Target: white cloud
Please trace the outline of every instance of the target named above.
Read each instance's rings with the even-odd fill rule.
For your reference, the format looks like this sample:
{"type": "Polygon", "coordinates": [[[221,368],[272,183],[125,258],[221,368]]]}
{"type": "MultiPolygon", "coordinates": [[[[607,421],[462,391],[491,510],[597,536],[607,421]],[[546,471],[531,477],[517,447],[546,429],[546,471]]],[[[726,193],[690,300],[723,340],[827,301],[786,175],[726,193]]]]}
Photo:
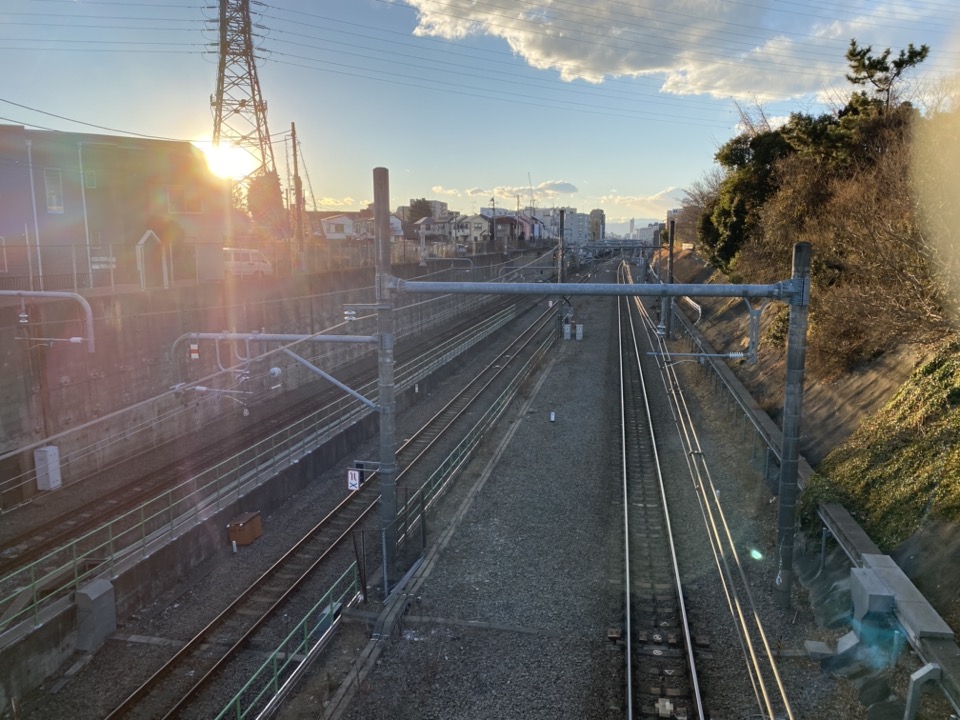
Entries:
{"type": "Polygon", "coordinates": [[[316,204],[321,210],[326,209],[330,209],[351,208],[361,203],[353,198],[351,197],[340,198],[322,197],[316,199],[316,204]]]}
{"type": "MultiPolygon", "coordinates": [[[[535,200],[550,199],[579,192],[578,188],[570,182],[561,180],[543,182],[533,187],[529,185],[521,186],[498,186],[485,194],[508,201],[512,204],[516,202],[516,198],[519,196],[521,205],[526,206],[530,201],[531,191],[535,200]]],[[[481,194],[471,190],[475,194],[481,194]]]]}
{"type": "Polygon", "coordinates": [[[447,196],[460,197],[461,195],[460,191],[453,189],[447,189],[442,186],[438,185],[431,188],[432,192],[436,195],[443,195],[447,196]]]}
{"type": "Polygon", "coordinates": [[[535,191],[537,193],[570,194],[578,192],[578,188],[571,183],[564,181],[547,181],[536,186],[535,191]]]}
{"type": "Polygon", "coordinates": [[[668,188],[648,196],[635,196],[612,194],[599,197],[599,203],[606,208],[614,208],[625,217],[654,218],[665,218],[668,210],[678,208],[686,194],[681,188],[668,188]]]}
{"type": "Polygon", "coordinates": [[[415,34],[456,39],[483,34],[499,37],[532,67],[555,70],[563,80],[599,83],[610,77],[656,77],[663,92],[678,95],[706,94],[714,97],[770,101],[815,94],[843,81],[847,43],[855,37],[879,47],[903,48],[909,42],[921,43],[925,26],[948,23],[959,14],[940,3],[911,6],[896,1],[854,0],[818,11],[796,3],[785,4],[770,0],[754,0],[749,3],[719,2],[715,0],[632,0],[628,3],[600,0],[517,2],[513,0],[470,2],[463,0],[404,0],[418,10],[419,22],[415,34]]]}

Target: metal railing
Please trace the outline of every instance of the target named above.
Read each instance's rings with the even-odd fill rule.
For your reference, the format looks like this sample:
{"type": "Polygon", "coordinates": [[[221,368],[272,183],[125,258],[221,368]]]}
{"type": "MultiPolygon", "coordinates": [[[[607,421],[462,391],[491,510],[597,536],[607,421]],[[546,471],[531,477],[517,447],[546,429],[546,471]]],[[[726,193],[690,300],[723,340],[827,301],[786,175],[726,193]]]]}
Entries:
{"type": "MultiPolygon", "coordinates": [[[[99,426],[119,428],[114,434],[101,431],[95,444],[82,448],[70,450],[70,442],[61,441],[60,469],[64,487],[83,481],[102,469],[105,457],[114,460],[122,459],[124,452],[103,452],[116,443],[129,445],[137,419],[120,422],[108,415],[92,422],[99,426]]],[[[434,306],[439,298],[398,308],[396,339],[412,336],[449,321],[465,313],[475,312],[489,300],[482,296],[462,296],[462,301],[452,304],[440,304],[435,310],[434,306]]],[[[150,438],[137,444],[137,448],[145,444],[151,447],[178,439],[179,418],[185,407],[168,395],[165,401],[162,396],[154,399],[158,404],[155,412],[150,413],[149,426],[150,438]]],[[[34,493],[33,488],[37,487],[37,467],[28,467],[21,473],[0,479],[0,514],[8,512],[43,495],[34,493]]],[[[341,344],[330,344],[322,351],[307,358],[313,363],[332,371],[377,351],[370,345],[341,344]]],[[[284,367],[283,392],[291,392],[305,385],[317,382],[317,376],[298,364],[284,367]]],[[[209,420],[223,414],[221,398],[212,393],[202,400],[209,420]]],[[[376,333],[375,316],[355,323],[357,332],[376,333]]],[[[22,452],[36,449],[42,442],[16,450],[22,452]]],[[[91,427],[84,425],[76,430],[89,432],[91,427]]]]}
{"type": "Polygon", "coordinates": [[[326,646],[340,620],[342,609],[356,603],[360,597],[358,565],[355,561],[322,596],[216,717],[216,720],[231,718],[242,720],[250,716],[259,717],[267,715],[273,707],[299,679],[322,649],[326,646]]]}
{"type": "MultiPolygon", "coordinates": [[[[229,274],[216,272],[208,264],[222,262],[219,248],[187,241],[167,252],[167,261],[161,261],[157,249],[139,251],[136,245],[117,243],[89,246],[82,242],[71,244],[24,244],[22,235],[15,243],[8,237],[0,236],[0,289],[24,291],[33,290],[67,290],[77,292],[83,289],[124,287],[139,290],[142,285],[153,287],[184,283],[196,283],[219,279],[229,274]],[[217,277],[204,277],[211,272],[217,277]]],[[[248,249],[261,251],[272,263],[274,276],[288,276],[292,274],[337,272],[353,269],[375,267],[374,243],[332,241],[309,246],[302,252],[293,249],[290,243],[264,242],[250,245],[248,249]]],[[[421,261],[419,244],[408,240],[391,243],[391,264],[402,265],[421,261]]],[[[431,245],[425,259],[453,260],[459,257],[452,243],[431,245]]]]}
{"type": "MultiPolygon", "coordinates": [[[[55,601],[78,590],[87,582],[105,573],[112,577],[150,555],[158,548],[210,518],[374,411],[352,397],[343,396],[228,459],[20,569],[0,579],[0,634],[25,621],[40,624],[40,612],[55,601]]],[[[398,393],[411,388],[447,362],[465,353],[512,319],[516,310],[512,306],[398,368],[395,379],[398,393]]],[[[356,389],[369,400],[377,401],[377,380],[356,389]]]]}

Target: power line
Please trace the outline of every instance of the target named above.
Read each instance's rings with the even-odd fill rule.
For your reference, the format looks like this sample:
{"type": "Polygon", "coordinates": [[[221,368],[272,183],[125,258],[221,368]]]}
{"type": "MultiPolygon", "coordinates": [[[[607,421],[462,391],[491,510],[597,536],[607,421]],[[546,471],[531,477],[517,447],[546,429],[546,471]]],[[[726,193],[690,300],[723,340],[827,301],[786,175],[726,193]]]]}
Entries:
{"type": "MultiPolygon", "coordinates": [[[[462,87],[456,84],[424,79],[414,76],[385,72],[380,74],[388,77],[379,77],[341,70],[331,70],[310,65],[274,59],[275,63],[324,72],[330,72],[341,76],[354,77],[385,82],[400,86],[431,89],[424,82],[438,83],[445,86],[462,87]],[[389,77],[397,77],[422,81],[420,82],[405,82],[389,79],[389,77]]],[[[704,127],[729,128],[729,124],[717,123],[703,123],[691,122],[688,117],[680,115],[659,114],[633,114],[597,111],[587,107],[580,106],[573,108],[564,108],[568,111],[622,118],[656,120],[655,115],[659,115],[663,122],[704,127]]],[[[525,100],[529,96],[519,93],[502,92],[511,96],[509,103],[557,110],[556,106],[525,100]]],[[[444,92],[478,98],[501,100],[505,99],[493,95],[456,89],[444,88],[444,92]]],[[[307,60],[311,59],[283,53],[276,53],[281,56],[307,60]]],[[[571,104],[571,101],[556,101],[571,104]]],[[[338,63],[327,63],[347,67],[338,63]]]]}
{"type": "MultiPolygon", "coordinates": [[[[677,101],[660,99],[657,95],[639,92],[618,96],[598,86],[574,86],[559,79],[529,79],[527,75],[497,70],[487,71],[483,76],[463,70],[476,70],[476,65],[471,65],[442,61],[435,65],[432,59],[404,53],[391,53],[391,57],[385,58],[371,57],[368,52],[377,50],[353,44],[336,41],[320,40],[322,42],[368,51],[365,53],[336,50],[338,58],[347,55],[375,61],[389,62],[391,67],[399,65],[415,68],[421,68],[435,72],[456,73],[458,78],[472,77],[484,80],[491,80],[494,73],[508,78],[520,78],[527,81],[499,79],[495,82],[539,88],[546,86],[556,86],[563,94],[584,95],[595,97],[599,95],[628,102],[640,101],[647,104],[666,104],[674,106],[679,102],[688,105],[699,105],[704,107],[715,108],[714,104],[704,101],[685,98],[677,101]],[[427,65],[408,62],[397,61],[393,57],[401,57],[424,61],[427,65]]],[[[308,48],[317,49],[315,44],[298,43],[290,40],[278,40],[279,43],[308,48]]],[[[322,59],[297,56],[302,59],[318,62],[326,62],[322,59]]],[[[298,35],[302,37],[311,37],[302,34],[286,32],[283,35],[298,35]]]]}
{"type": "MultiPolygon", "coordinates": [[[[1,102],[27,110],[76,124],[116,133],[148,139],[190,143],[195,142],[192,140],[140,133],[135,131],[113,128],[80,120],[19,103],[0,97],[1,102]]],[[[1,116],[0,119],[16,124],[57,132],[63,132],[53,128],[45,127],[1,116]]],[[[282,138],[289,135],[289,131],[283,131],[269,136],[273,138],[282,138]]],[[[281,141],[271,139],[272,144],[281,141]]]]}

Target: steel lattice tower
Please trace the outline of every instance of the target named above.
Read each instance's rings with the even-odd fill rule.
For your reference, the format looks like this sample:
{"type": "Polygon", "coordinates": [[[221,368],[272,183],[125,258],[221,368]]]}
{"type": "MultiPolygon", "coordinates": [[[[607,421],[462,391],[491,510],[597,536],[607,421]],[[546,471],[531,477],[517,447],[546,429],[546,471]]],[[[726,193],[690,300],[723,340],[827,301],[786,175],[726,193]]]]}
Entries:
{"type": "Polygon", "coordinates": [[[211,99],[214,115],[213,145],[217,146],[223,143],[233,144],[249,152],[257,161],[258,165],[249,178],[275,171],[274,157],[267,122],[267,109],[262,97],[256,68],[250,7],[250,0],[219,0],[219,56],[216,95],[211,99]]]}

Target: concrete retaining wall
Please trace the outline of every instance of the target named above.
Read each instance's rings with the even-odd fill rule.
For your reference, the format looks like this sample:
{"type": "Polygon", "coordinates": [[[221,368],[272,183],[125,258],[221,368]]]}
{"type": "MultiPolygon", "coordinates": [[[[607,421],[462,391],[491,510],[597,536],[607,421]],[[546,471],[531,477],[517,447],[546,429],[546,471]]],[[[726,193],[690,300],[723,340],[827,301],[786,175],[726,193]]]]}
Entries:
{"type": "MultiPolygon", "coordinates": [[[[149,447],[211,429],[229,432],[239,424],[238,404],[228,396],[176,397],[170,388],[178,382],[203,380],[220,372],[212,343],[203,345],[200,360],[188,360],[188,347],[179,347],[172,355],[173,342],[184,333],[230,331],[308,334],[342,323],[344,303],[372,303],[374,274],[371,267],[327,275],[184,286],[166,290],[87,296],[93,309],[97,352],[90,356],[83,345],[38,340],[85,335],[79,305],[69,299],[27,303],[23,308],[17,298],[3,298],[0,304],[0,395],[9,401],[0,405],[0,510],[8,510],[35,495],[33,448],[47,442],[59,448],[64,485],[149,447]],[[22,308],[27,313],[29,324],[18,322],[22,308]]],[[[272,362],[283,367],[284,402],[293,402],[297,389],[317,385],[317,377],[290,359],[273,357],[252,367],[253,400],[271,402],[267,372],[272,362]]],[[[410,313],[410,323],[423,322],[425,315],[460,306],[464,295],[434,302],[425,310],[410,313]]],[[[336,345],[337,362],[356,362],[369,346],[336,345]]],[[[354,323],[350,334],[372,334],[376,330],[372,320],[354,323]]],[[[393,268],[397,277],[414,276],[423,271],[416,265],[393,268]]],[[[438,280],[461,279],[462,266],[435,274],[438,280]]],[[[222,373],[208,384],[213,387],[228,387],[236,378],[222,373]]],[[[487,258],[476,258],[474,275],[481,279],[487,258]]],[[[236,358],[221,358],[225,366],[237,363],[236,358]]],[[[410,304],[423,298],[405,297],[400,302],[410,304]]]]}
{"type": "MultiPolygon", "coordinates": [[[[133,567],[112,579],[116,604],[117,624],[121,623],[190,575],[191,571],[215,559],[228,557],[231,551],[226,529],[228,522],[243,512],[258,511],[269,516],[289,498],[330,469],[355,459],[352,454],[358,445],[376,436],[379,430],[379,417],[373,413],[256,489],[203,524],[195,527],[133,567]]],[[[0,657],[0,709],[8,707],[12,697],[21,697],[39,686],[46,678],[59,670],[79,649],[76,605],[64,603],[60,611],[52,615],[25,637],[4,649],[0,657]]],[[[419,394],[410,389],[396,396],[397,413],[414,404],[444,378],[457,371],[466,360],[460,357],[420,383],[419,394]]]]}

